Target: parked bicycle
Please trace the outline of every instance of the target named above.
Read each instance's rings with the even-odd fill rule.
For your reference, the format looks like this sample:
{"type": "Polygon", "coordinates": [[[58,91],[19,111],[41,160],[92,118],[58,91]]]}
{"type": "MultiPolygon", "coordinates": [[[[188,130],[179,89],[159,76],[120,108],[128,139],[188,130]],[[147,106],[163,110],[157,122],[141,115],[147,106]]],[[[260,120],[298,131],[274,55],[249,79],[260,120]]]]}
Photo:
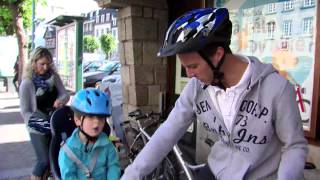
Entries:
{"type": "MultiPolygon", "coordinates": [[[[134,118],[130,122],[131,122],[128,128],[126,128],[126,136],[128,147],[128,156],[131,164],[135,158],[138,154],[141,151],[157,128],[160,126],[163,121],[161,114],[152,112],[150,113],[145,113],[138,109],[138,110],[129,113],[129,117],[134,118]],[[136,126],[131,125],[133,121],[136,126]]],[[[155,170],[144,179],[159,179],[174,180],[180,177],[184,176],[183,180],[184,179],[192,180],[196,171],[201,168],[205,166],[205,164],[196,165],[192,165],[183,159],[183,154],[178,145],[176,144],[173,149],[165,158],[155,170]]],[[[213,145],[208,138],[205,143],[213,145]]]]}

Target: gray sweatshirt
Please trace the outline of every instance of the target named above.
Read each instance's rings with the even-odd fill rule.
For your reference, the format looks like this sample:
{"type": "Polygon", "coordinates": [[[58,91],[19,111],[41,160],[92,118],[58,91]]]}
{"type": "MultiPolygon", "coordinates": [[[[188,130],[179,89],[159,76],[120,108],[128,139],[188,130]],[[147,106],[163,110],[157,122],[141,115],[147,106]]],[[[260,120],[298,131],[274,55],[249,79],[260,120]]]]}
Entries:
{"type": "MultiPolygon", "coordinates": [[[[29,78],[24,78],[21,83],[20,87],[19,88],[20,104],[21,114],[23,118],[26,125],[28,124],[29,119],[33,112],[37,111],[36,94],[35,87],[32,80],[29,78]]],[[[64,105],[68,102],[70,97],[63,84],[58,74],[54,73],[54,85],[57,89],[58,93],[58,98],[64,105]]],[[[27,131],[36,133],[35,131],[30,128],[29,127],[27,131]]]]}
{"type": "Polygon", "coordinates": [[[233,123],[231,132],[228,131],[221,116],[215,108],[207,90],[204,88],[204,84],[195,78],[191,79],[183,90],[167,120],[162,124],[145,147],[130,166],[125,170],[122,180],[131,180],[142,179],[143,176],[151,172],[167,154],[182,136],[193,121],[198,120],[205,130],[218,139],[212,148],[208,157],[208,164],[217,179],[228,180],[237,180],[244,179],[253,180],[260,179],[299,180],[303,179],[303,171],[307,153],[307,142],[304,136],[300,115],[296,101],[296,97],[294,87],[285,79],[279,75],[271,65],[263,64],[253,57],[249,57],[253,67],[253,73],[248,86],[244,93],[240,96],[236,106],[237,114],[233,123]]]}

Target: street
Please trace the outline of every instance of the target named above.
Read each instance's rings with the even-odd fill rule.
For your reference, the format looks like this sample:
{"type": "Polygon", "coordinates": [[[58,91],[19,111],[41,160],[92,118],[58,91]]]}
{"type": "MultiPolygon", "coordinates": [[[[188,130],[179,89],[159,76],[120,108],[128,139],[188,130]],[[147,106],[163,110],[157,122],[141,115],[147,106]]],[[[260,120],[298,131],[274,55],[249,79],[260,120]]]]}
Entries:
{"type": "Polygon", "coordinates": [[[20,115],[19,102],[18,97],[16,93],[0,93],[0,152],[1,156],[0,171],[0,179],[20,180],[29,179],[29,174],[30,176],[32,170],[32,166],[35,161],[35,155],[24,123],[20,115]]]}

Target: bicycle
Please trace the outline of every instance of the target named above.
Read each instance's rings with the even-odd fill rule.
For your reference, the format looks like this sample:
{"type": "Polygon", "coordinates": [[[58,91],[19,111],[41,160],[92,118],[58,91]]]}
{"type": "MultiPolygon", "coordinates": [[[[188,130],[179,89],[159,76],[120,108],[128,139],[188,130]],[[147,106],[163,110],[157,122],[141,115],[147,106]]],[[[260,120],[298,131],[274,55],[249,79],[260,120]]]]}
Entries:
{"type": "MultiPolygon", "coordinates": [[[[127,142],[129,146],[128,152],[129,152],[128,156],[131,164],[135,158],[142,149],[146,144],[151,137],[149,136],[162,124],[163,120],[160,113],[156,113],[152,112],[148,114],[149,113],[144,113],[139,109],[129,113],[129,117],[134,118],[137,127],[130,126],[129,128],[125,128],[126,130],[126,137],[128,137],[127,142]],[[130,135],[127,133],[133,133],[133,139],[130,140],[130,135]],[[141,120],[145,120],[142,124],[141,120]]],[[[148,175],[145,179],[159,179],[174,180],[180,178],[178,177],[183,175],[187,176],[184,179],[192,180],[196,171],[201,168],[205,166],[205,164],[196,165],[192,165],[185,161],[182,155],[184,155],[177,144],[173,146],[173,151],[169,153],[156,169],[152,173],[148,175]],[[180,170],[175,166],[178,163],[180,170]]],[[[213,143],[209,139],[205,139],[207,144],[212,145],[213,143]]]]}

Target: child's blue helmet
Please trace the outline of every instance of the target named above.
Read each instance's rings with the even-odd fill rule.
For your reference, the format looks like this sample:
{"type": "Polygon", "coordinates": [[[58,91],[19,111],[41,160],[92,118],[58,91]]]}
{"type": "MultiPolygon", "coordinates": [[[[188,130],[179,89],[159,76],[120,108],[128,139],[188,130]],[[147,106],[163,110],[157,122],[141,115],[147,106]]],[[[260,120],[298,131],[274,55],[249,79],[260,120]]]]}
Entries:
{"type": "Polygon", "coordinates": [[[111,102],[109,95],[97,89],[93,88],[88,88],[80,90],[76,93],[71,103],[71,108],[80,113],[82,113],[88,115],[106,116],[110,116],[111,114],[111,102]]]}

